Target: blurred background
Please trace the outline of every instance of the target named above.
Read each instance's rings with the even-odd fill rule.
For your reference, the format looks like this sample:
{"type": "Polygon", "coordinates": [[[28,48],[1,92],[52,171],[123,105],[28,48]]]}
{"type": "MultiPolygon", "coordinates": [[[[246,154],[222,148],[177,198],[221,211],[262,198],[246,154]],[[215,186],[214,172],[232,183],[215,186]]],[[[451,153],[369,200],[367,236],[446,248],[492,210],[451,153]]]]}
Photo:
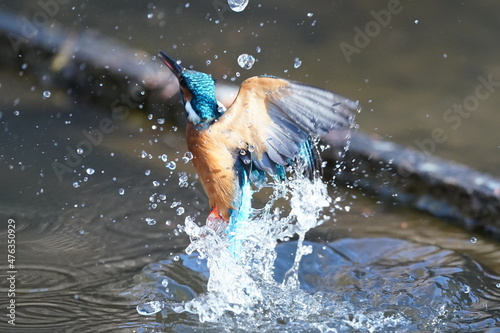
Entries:
{"type": "MultiPolygon", "coordinates": [[[[420,1],[251,1],[242,13],[232,11],[224,0],[186,1],[105,1],[44,0],[40,1],[0,1],[3,29],[0,68],[0,244],[5,244],[8,218],[16,220],[18,280],[18,323],[26,329],[63,328],[71,322],[78,325],[131,331],[154,320],[137,314],[134,305],[142,300],[140,270],[147,265],[183,251],[188,242],[181,226],[188,215],[202,222],[207,210],[207,201],[185,154],[183,114],[172,84],[156,56],[159,49],[182,61],[183,66],[210,73],[222,85],[237,86],[247,77],[263,74],[274,75],[328,89],[360,101],[362,111],[357,115],[360,131],[457,162],[498,177],[500,173],[500,111],[500,74],[498,38],[500,4],[494,2],[420,1]],[[89,35],[100,43],[88,43],[80,48],[102,55],[102,62],[89,62],[66,71],[33,45],[42,37],[42,30],[75,37],[89,35]],[[119,45],[134,51],[138,62],[145,63],[151,80],[140,82],[142,73],[132,70],[133,82],[127,82],[127,67],[113,68],[115,58],[121,64],[119,45]],[[245,53],[254,56],[257,62],[248,70],[238,66],[237,57],[245,53]],[[9,17],[16,19],[22,29],[9,31],[9,17]],[[145,96],[147,82],[162,82],[152,92],[145,96]],[[93,130],[99,130],[102,135],[88,139],[93,130]],[[119,86],[117,77],[130,84],[119,86]],[[124,113],[115,114],[118,105],[124,113]]],[[[468,254],[494,273],[500,273],[499,245],[486,234],[464,230],[426,214],[386,203],[348,188],[331,190],[344,201],[330,222],[312,234],[316,240],[330,241],[338,238],[387,236],[421,242],[468,254]]],[[[71,51],[64,63],[72,63],[71,51]]],[[[0,266],[6,272],[6,261],[1,261],[0,266]]]]}

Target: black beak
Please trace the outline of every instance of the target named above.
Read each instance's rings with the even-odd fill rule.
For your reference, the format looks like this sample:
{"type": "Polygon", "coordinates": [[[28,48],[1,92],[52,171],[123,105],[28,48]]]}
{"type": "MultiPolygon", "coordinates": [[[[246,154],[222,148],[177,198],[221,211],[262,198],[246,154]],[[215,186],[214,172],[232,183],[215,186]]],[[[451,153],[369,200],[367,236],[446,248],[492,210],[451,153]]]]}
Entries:
{"type": "Polygon", "coordinates": [[[172,58],[162,51],[159,51],[159,56],[168,68],[175,74],[178,79],[184,69],[182,66],[181,66],[174,60],[172,58]]]}

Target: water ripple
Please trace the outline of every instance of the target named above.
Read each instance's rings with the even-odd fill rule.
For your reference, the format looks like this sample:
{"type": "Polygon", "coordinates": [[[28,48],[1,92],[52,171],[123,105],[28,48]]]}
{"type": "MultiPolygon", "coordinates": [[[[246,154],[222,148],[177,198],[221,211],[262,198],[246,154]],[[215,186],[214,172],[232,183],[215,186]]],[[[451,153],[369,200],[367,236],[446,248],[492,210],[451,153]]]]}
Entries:
{"type": "MultiPolygon", "coordinates": [[[[163,302],[165,308],[161,313],[163,329],[167,330],[184,327],[178,331],[200,329],[227,330],[231,327],[251,331],[261,330],[276,332],[285,330],[290,332],[307,331],[319,332],[329,330],[367,332],[386,330],[395,330],[403,332],[420,331],[486,330],[500,326],[500,289],[497,285],[500,279],[473,260],[462,254],[431,245],[425,245],[398,239],[386,238],[370,238],[352,239],[346,238],[327,244],[307,243],[313,247],[313,253],[304,257],[300,265],[299,276],[301,288],[311,296],[285,295],[281,289],[274,294],[276,308],[265,314],[257,312],[247,318],[229,313],[216,324],[200,324],[195,315],[175,314],[168,309],[168,305],[198,297],[204,292],[208,273],[205,261],[199,259],[194,255],[180,255],[178,260],[167,260],[147,266],[136,279],[139,283],[136,287],[136,297],[163,302]],[[321,308],[305,319],[299,319],[293,311],[307,312],[307,306],[317,306],[321,308]],[[281,300],[292,296],[299,307],[283,309],[281,300]]],[[[275,263],[275,279],[280,283],[293,263],[297,242],[287,242],[277,246],[278,258],[275,263]]]]}

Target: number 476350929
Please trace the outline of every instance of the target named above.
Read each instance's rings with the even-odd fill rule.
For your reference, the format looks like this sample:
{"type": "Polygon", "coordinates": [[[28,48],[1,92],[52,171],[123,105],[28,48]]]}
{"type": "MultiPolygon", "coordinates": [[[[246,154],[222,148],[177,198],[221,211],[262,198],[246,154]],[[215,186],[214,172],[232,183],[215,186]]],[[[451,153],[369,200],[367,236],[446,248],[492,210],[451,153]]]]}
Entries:
{"type": "Polygon", "coordinates": [[[15,257],[14,255],[16,251],[16,227],[15,222],[13,219],[9,219],[8,222],[8,236],[7,234],[8,241],[7,239],[8,246],[7,244],[8,257],[9,269],[14,269],[15,267],[15,257]]]}

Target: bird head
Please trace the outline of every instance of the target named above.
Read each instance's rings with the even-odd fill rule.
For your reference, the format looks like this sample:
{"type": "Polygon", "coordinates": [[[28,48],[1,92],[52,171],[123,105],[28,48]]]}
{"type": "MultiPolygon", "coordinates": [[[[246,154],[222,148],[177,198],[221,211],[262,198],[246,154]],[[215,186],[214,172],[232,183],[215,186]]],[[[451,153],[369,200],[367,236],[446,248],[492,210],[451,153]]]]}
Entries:
{"type": "Polygon", "coordinates": [[[210,125],[220,117],[225,110],[218,104],[215,93],[215,81],[210,75],[185,68],[181,66],[164,52],[160,51],[159,56],[165,64],[173,73],[178,78],[181,96],[181,100],[185,108],[188,120],[194,124],[202,127],[210,125]]]}

